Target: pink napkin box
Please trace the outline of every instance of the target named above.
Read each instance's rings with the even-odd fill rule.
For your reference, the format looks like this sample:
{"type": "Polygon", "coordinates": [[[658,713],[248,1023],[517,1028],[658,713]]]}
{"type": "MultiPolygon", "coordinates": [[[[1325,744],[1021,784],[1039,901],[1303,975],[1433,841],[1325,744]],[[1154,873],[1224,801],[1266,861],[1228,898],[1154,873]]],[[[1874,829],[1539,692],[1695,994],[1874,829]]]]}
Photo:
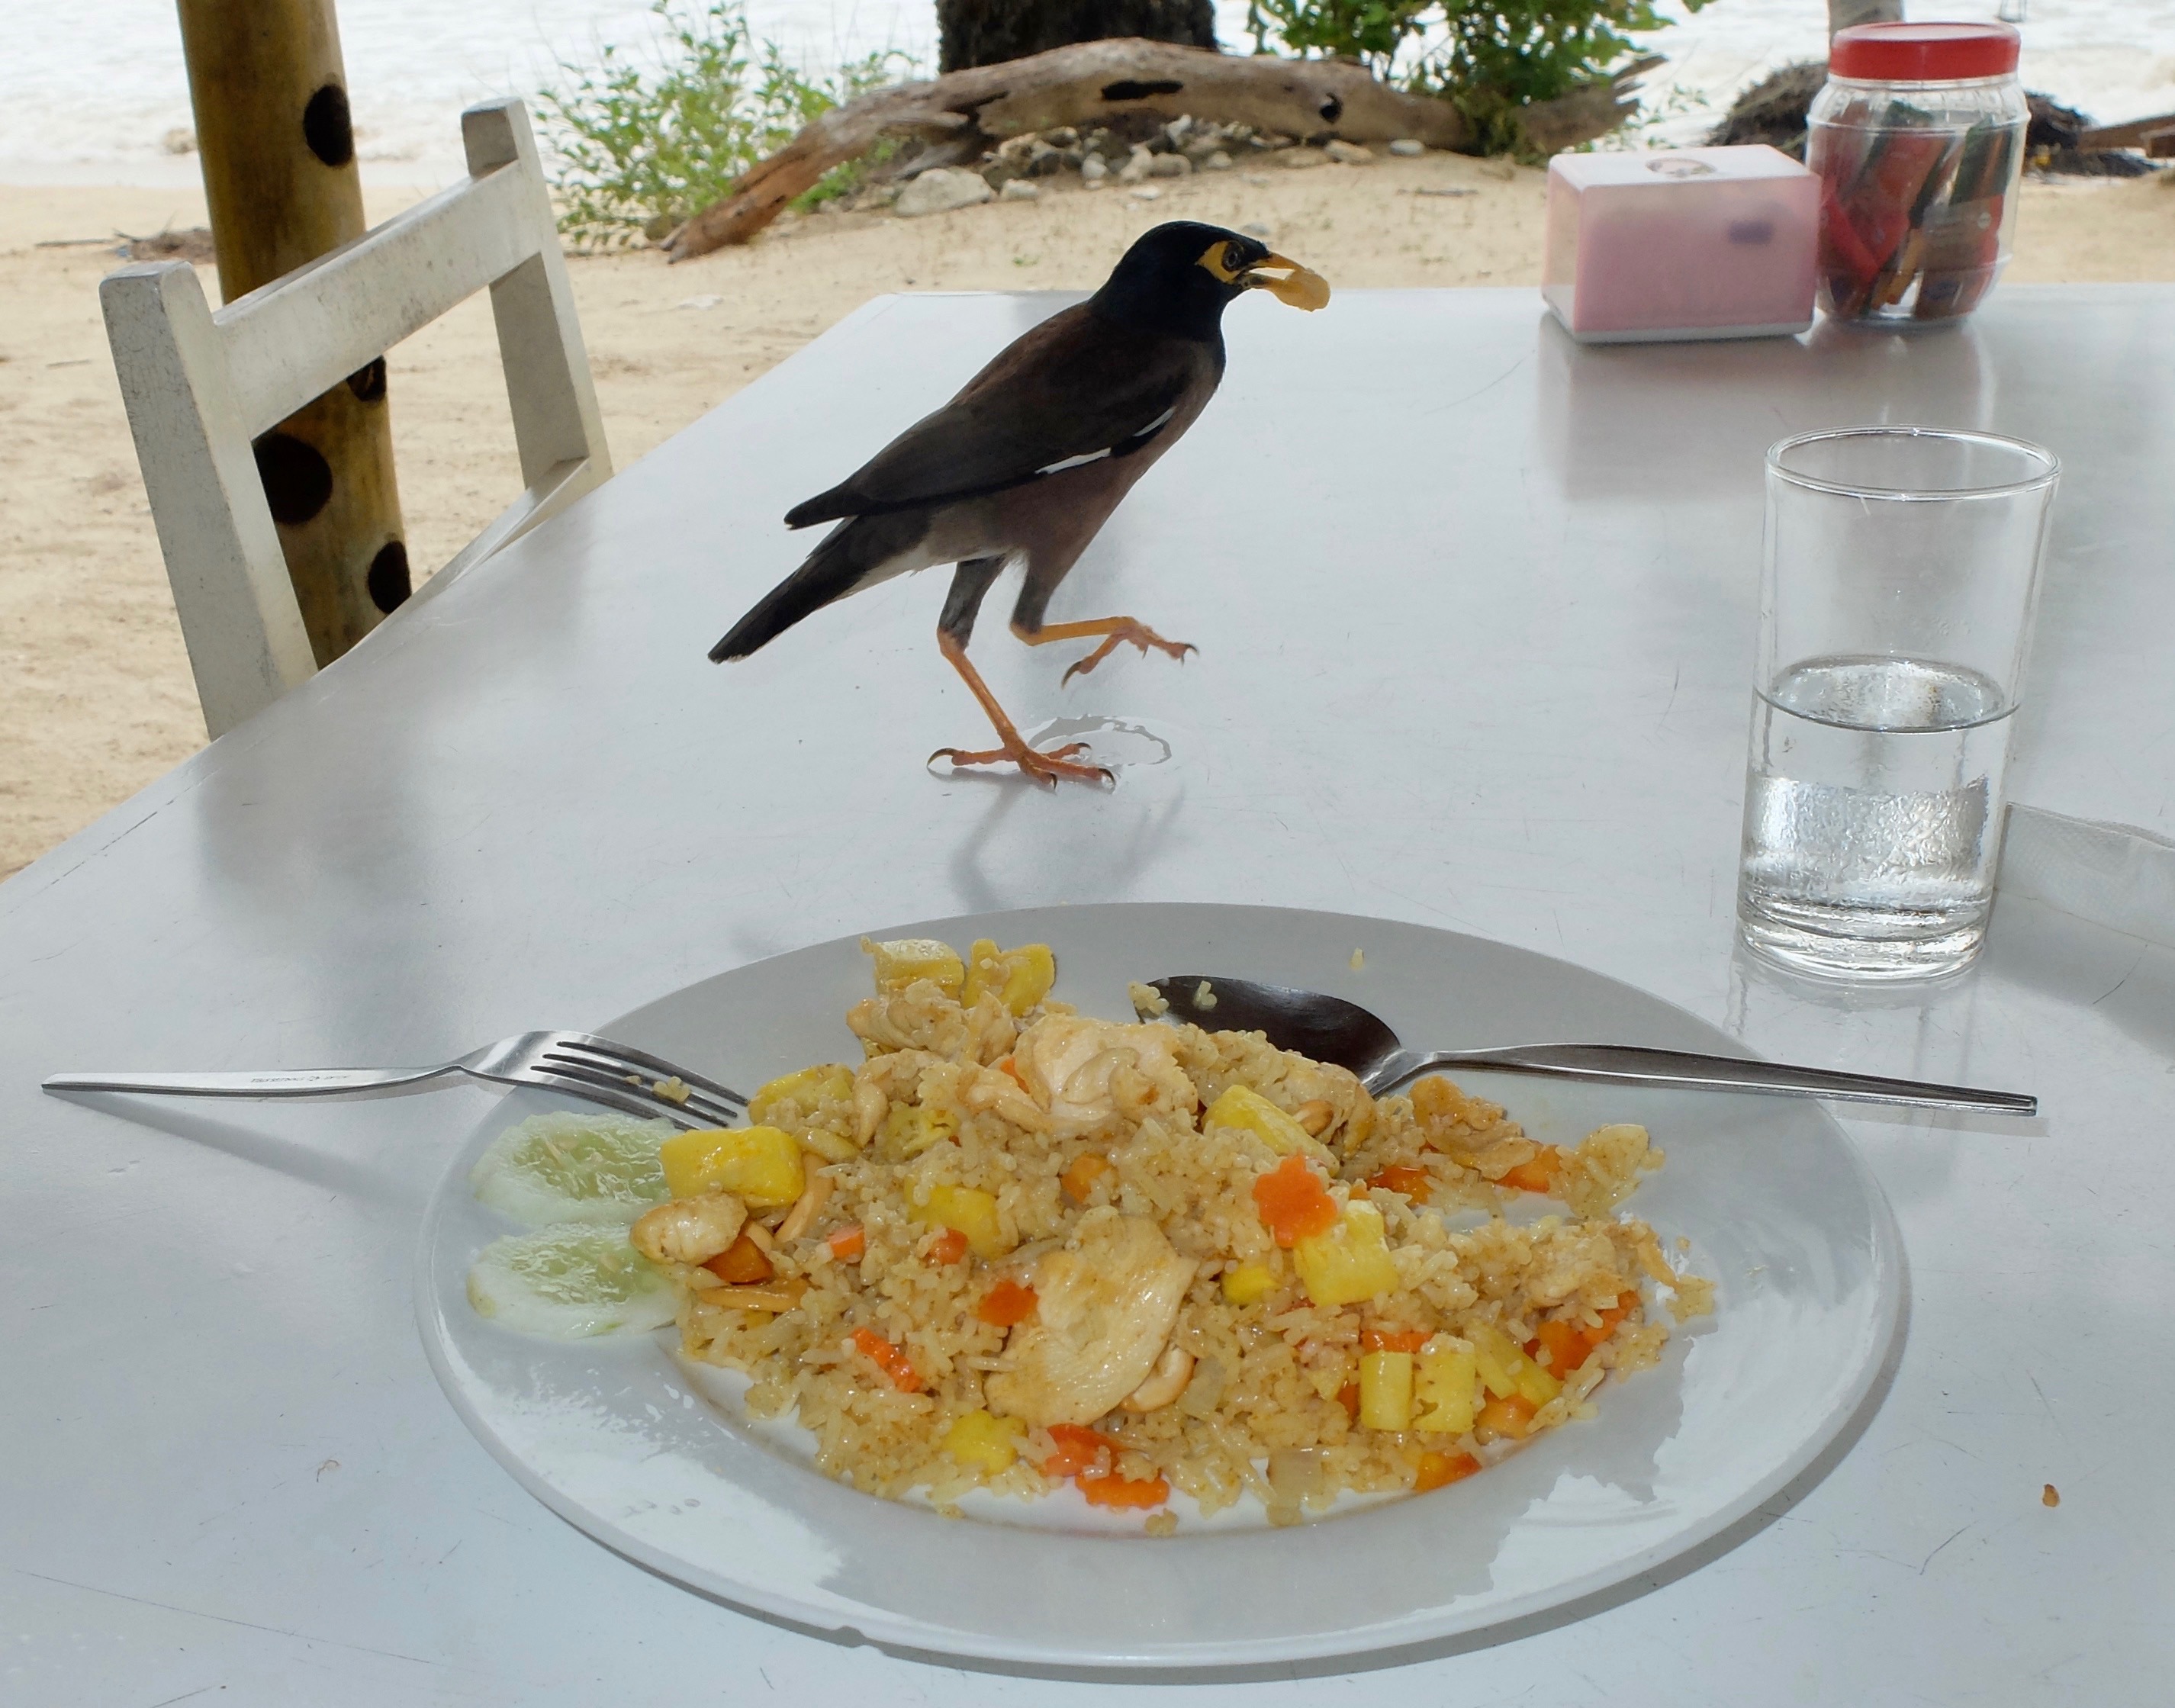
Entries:
{"type": "Polygon", "coordinates": [[[1545,300],[1568,331],[1581,342],[1668,341],[1795,334],[1809,328],[1813,317],[1819,180],[1805,166],[1765,144],[1556,155],[1549,165],[1543,290],[1545,300]]]}

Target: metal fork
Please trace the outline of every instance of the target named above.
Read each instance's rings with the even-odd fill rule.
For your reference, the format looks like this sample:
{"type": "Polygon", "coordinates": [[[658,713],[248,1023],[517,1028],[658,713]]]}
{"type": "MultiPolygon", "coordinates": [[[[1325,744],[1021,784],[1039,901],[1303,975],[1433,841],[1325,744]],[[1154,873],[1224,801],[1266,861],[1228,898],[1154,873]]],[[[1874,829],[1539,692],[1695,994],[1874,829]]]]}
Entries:
{"type": "Polygon", "coordinates": [[[118,1072],[55,1075],[41,1082],[46,1093],[98,1092],[267,1098],[401,1094],[436,1088],[455,1072],[504,1084],[543,1087],[641,1116],[662,1116],[689,1130],[729,1125],[746,1114],[746,1098],[728,1087],[641,1050],[592,1035],[576,1032],[539,1031],[513,1036],[439,1065],[404,1068],[309,1070],[202,1073],[118,1072]],[[686,1088],[686,1100],[658,1091],[675,1080],[686,1088]]]}

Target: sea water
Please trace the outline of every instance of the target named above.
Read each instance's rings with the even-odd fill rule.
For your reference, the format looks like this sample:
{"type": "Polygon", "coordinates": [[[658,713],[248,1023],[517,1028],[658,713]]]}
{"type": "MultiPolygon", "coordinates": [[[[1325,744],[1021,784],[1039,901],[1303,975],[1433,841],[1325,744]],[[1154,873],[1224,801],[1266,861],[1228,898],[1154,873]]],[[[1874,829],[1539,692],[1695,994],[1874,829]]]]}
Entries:
{"type": "Polygon", "coordinates": [[[1971,670],[1939,661],[1881,657],[1831,657],[1794,665],[1755,701],[1739,889],[1739,917],[1753,946],[1801,969],[1864,977],[1925,977],[1961,968],[1979,946],[1990,908],[2014,703],[1998,684],[1971,670]]]}

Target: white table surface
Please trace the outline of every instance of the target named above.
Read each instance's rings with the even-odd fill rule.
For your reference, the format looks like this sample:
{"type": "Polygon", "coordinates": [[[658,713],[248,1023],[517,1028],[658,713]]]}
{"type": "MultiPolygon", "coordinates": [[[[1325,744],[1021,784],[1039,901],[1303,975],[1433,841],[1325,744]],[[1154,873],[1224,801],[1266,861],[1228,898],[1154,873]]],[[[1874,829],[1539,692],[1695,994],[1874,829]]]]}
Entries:
{"type": "Polygon", "coordinates": [[[1987,426],[2050,444],[2065,460],[2015,795],[2055,811],[2175,832],[2175,289],[2005,288],[1969,328],[1938,336],[1581,350],[1521,291],[1348,294],[1318,317],[1241,301],[1223,395],[1115,518],[1059,597],[1058,617],[1129,611],[1202,648],[1185,666],[1127,655],[1061,690],[1069,648],[1020,649],[993,594],[976,655],[1024,727],[1099,714],[1144,724],[1174,749],[1108,794],[928,774],[923,756],[986,732],[932,642],[943,581],[914,577],[822,613],[746,664],[713,668],[703,649],[805,546],[774,520],[930,407],[1053,298],[884,298],[502,556],[407,609],[361,650],[0,887],[0,1700],[10,1703],[1071,1702],[1119,1692],[1186,1700],[1661,1704],[2165,1701],[2175,1646],[2167,1301],[2175,1293],[2175,951],[2010,895],[1979,970],[1935,995],[1821,996],[1733,956],[1732,911],[1766,443],[1790,431],[1874,419],[1987,426]],[[1466,930],[1573,959],[1681,1002],[1776,1055],[2037,1089],[2045,1119],[1850,1118],[1896,1207],[1912,1263],[1907,1333],[1878,1409],[1844,1451],[1694,1559],[1570,1611],[1414,1656],[1370,1679],[1345,1664],[1181,1684],[965,1671],[796,1633],[702,1600],[613,1556],[530,1500],[467,1434],[436,1389],[414,1330],[409,1265],[424,1196],[485,1094],[339,1106],[71,1105],[35,1088],[56,1070],[432,1060],[532,1025],[588,1026],[721,968],[833,935],[961,910],[1120,898],[1236,900],[1350,910],[1466,930]]]}

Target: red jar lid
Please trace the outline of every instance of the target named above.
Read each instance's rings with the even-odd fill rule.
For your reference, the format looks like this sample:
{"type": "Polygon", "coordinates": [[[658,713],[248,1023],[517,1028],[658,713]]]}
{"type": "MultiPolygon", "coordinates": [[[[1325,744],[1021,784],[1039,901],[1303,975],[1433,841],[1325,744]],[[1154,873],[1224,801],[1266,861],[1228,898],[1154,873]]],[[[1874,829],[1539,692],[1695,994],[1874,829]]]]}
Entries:
{"type": "Polygon", "coordinates": [[[2014,73],[2018,66],[2021,37],[2014,28],[1998,23],[1942,22],[1858,24],[1841,31],[1833,38],[1829,64],[1830,74],[1855,80],[1879,82],[1950,81],[1996,77],[2014,73]]]}

